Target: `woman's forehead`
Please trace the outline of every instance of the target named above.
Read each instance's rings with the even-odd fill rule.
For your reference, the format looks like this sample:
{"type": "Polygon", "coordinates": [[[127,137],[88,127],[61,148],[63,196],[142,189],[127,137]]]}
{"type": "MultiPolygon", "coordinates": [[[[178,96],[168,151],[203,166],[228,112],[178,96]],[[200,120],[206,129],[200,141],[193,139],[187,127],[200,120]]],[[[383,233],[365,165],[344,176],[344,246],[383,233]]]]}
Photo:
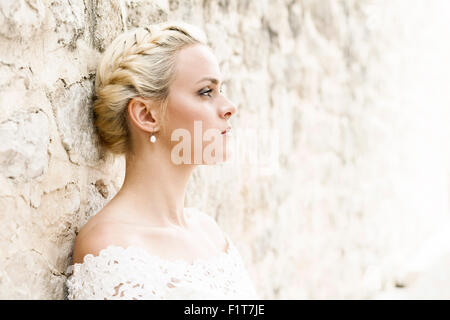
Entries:
{"type": "Polygon", "coordinates": [[[213,78],[221,80],[221,75],[216,57],[214,55],[207,47],[198,45],[200,46],[191,46],[180,51],[177,62],[177,74],[175,82],[180,82],[196,84],[204,78],[213,78]]]}

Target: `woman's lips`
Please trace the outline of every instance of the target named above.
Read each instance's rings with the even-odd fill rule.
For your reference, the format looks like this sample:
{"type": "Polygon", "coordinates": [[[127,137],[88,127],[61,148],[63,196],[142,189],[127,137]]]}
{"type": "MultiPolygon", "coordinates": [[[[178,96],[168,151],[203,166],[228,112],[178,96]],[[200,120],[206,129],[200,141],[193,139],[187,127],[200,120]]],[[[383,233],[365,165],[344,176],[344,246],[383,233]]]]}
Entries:
{"type": "Polygon", "coordinates": [[[231,132],[231,127],[228,127],[226,130],[222,131],[222,134],[230,134],[231,132]]]}

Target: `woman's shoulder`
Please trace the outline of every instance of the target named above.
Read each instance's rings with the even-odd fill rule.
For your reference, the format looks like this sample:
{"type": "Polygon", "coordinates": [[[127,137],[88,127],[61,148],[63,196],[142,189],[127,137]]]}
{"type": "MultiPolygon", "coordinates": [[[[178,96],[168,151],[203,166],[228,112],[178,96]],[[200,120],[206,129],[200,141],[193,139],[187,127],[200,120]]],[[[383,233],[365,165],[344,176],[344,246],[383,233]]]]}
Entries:
{"type": "Polygon", "coordinates": [[[218,224],[214,217],[196,207],[192,207],[188,209],[191,209],[196,215],[199,222],[202,226],[204,230],[206,230],[220,247],[224,247],[226,244],[226,239],[223,237],[227,235],[221,228],[218,224]]]}
{"type": "MultiPolygon", "coordinates": [[[[128,225],[119,219],[118,208],[113,206],[106,206],[87,221],[80,230],[75,239],[73,250],[73,263],[82,263],[85,256],[89,254],[96,256],[103,250],[111,246],[121,247],[125,248],[136,243],[141,243],[141,238],[144,233],[147,245],[150,243],[149,239],[153,238],[155,243],[163,243],[165,239],[169,239],[172,234],[162,228],[145,228],[133,225],[128,225]]],[[[195,210],[187,210],[189,216],[195,212],[195,210]]],[[[155,245],[153,251],[159,248],[155,245]]]]}
{"type": "MultiPolygon", "coordinates": [[[[115,216],[111,207],[105,208],[94,216],[82,227],[75,240],[73,251],[73,263],[82,263],[86,255],[90,254],[96,257],[104,249],[110,246],[126,247],[142,243],[142,238],[145,238],[145,244],[152,252],[164,256],[164,252],[168,250],[166,246],[162,248],[160,244],[164,244],[179,243],[180,237],[173,232],[165,231],[161,228],[139,228],[127,225],[116,219],[110,218],[115,216]]],[[[196,207],[186,207],[186,215],[191,221],[195,229],[206,231],[210,238],[219,248],[223,248],[227,246],[227,242],[221,229],[218,225],[214,218],[196,207]]]]}
{"type": "Polygon", "coordinates": [[[97,221],[93,220],[87,222],[81,229],[75,239],[73,250],[73,263],[82,263],[85,255],[90,254],[94,256],[98,255],[102,249],[104,249],[110,245],[123,245],[123,239],[121,239],[120,235],[117,231],[117,225],[109,221],[97,221]]]}
{"type": "Polygon", "coordinates": [[[83,263],[84,256],[90,254],[94,256],[98,256],[100,252],[110,246],[115,246],[126,247],[134,237],[134,233],[127,232],[124,225],[122,224],[115,218],[120,210],[118,206],[108,203],[84,224],[76,236],[73,248],[73,263],[83,263]]]}

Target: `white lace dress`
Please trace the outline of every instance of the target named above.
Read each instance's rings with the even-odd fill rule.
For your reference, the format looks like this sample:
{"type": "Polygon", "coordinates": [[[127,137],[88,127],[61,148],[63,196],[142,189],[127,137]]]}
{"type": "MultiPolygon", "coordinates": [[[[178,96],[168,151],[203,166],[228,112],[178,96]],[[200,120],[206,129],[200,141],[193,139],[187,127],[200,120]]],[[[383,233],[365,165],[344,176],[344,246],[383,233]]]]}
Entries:
{"type": "Polygon", "coordinates": [[[82,262],[71,265],[67,268],[68,277],[66,281],[68,292],[67,300],[92,299],[166,299],[170,300],[185,299],[189,300],[214,299],[228,300],[233,299],[248,299],[255,300],[259,299],[255,289],[246,269],[243,260],[234,244],[228,235],[224,232],[225,237],[228,243],[227,250],[212,258],[206,259],[197,258],[191,263],[185,260],[167,260],[149,253],[143,248],[131,246],[125,247],[111,245],[101,250],[97,256],[87,253],[82,262]]]}

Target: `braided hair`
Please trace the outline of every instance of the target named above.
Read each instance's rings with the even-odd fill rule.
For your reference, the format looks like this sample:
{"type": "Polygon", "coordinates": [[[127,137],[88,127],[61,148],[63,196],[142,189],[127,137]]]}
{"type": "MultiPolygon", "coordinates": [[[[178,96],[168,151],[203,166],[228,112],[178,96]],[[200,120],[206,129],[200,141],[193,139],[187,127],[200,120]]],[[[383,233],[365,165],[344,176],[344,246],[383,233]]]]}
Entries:
{"type": "Polygon", "coordinates": [[[195,44],[207,44],[206,36],[199,28],[183,22],[178,21],[174,22],[166,22],[133,29],[125,32],[116,37],[106,49],[97,68],[95,83],[95,91],[93,107],[94,115],[94,124],[99,136],[101,145],[114,154],[128,154],[134,152],[131,142],[128,124],[128,114],[127,109],[129,101],[134,97],[140,96],[158,103],[163,121],[165,121],[170,84],[173,82],[176,70],[176,60],[178,52],[184,47],[195,44]]]}

